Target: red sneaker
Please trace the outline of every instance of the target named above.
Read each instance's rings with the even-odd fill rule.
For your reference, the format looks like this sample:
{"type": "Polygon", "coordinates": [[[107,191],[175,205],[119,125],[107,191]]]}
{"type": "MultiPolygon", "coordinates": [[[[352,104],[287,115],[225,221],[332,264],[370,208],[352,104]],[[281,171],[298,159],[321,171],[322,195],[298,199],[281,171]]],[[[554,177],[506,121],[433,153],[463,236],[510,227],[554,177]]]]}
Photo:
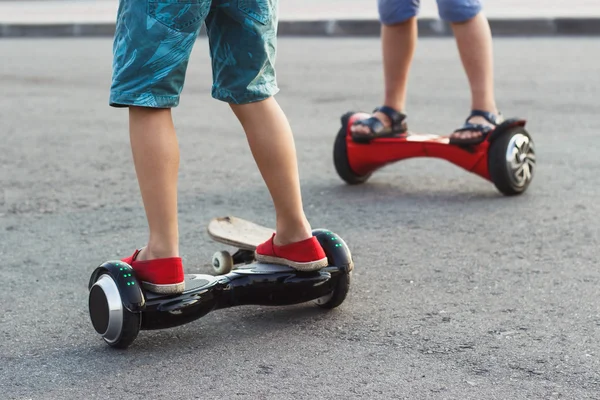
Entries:
{"type": "Polygon", "coordinates": [[[185,287],[185,281],[183,267],[181,258],[177,257],[158,259],[143,261],[135,261],[141,250],[137,249],[133,255],[122,260],[133,268],[137,277],[146,290],[157,293],[164,294],[177,294],[183,292],[185,287]]]}
{"type": "Polygon", "coordinates": [[[285,265],[301,271],[311,271],[323,268],[328,265],[328,259],[319,242],[314,236],[308,239],[286,245],[280,246],[275,245],[273,241],[276,234],[274,234],[268,241],[257,246],[255,253],[256,260],[260,262],[285,265]]]}

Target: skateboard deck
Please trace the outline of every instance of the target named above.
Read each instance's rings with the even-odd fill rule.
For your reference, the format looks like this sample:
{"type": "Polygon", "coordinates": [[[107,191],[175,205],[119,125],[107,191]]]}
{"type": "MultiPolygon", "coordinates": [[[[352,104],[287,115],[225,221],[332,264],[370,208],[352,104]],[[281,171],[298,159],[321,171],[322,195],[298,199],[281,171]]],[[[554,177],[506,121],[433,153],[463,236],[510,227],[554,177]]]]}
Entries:
{"type": "Polygon", "coordinates": [[[210,237],[214,240],[218,242],[236,247],[243,250],[254,251],[259,244],[268,240],[275,232],[274,230],[243,219],[232,216],[225,216],[212,219],[209,224],[207,230],[210,237]]]}

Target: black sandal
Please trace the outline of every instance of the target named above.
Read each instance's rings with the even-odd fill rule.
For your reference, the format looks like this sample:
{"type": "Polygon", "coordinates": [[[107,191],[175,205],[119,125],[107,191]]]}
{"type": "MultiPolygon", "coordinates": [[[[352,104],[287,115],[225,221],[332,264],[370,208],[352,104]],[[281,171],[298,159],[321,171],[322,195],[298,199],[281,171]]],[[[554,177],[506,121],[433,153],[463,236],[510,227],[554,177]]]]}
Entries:
{"type": "Polygon", "coordinates": [[[386,128],[382,122],[377,118],[373,116],[363,120],[354,121],[353,126],[357,126],[359,125],[368,127],[371,131],[368,133],[358,133],[352,132],[352,137],[355,142],[363,143],[367,143],[376,138],[390,137],[394,137],[407,132],[406,115],[402,114],[390,107],[386,106],[382,106],[375,108],[374,112],[381,112],[389,118],[391,122],[391,126],[386,128]]]}
{"type": "Polygon", "coordinates": [[[470,131],[481,132],[480,136],[473,138],[455,138],[451,136],[449,139],[449,144],[464,145],[475,145],[481,143],[486,139],[487,135],[491,132],[504,120],[500,112],[497,116],[490,112],[479,110],[472,110],[470,114],[465,121],[464,125],[454,131],[454,133],[459,132],[470,131]],[[495,126],[492,127],[479,124],[475,124],[468,122],[473,116],[479,116],[484,118],[484,119],[495,126]]]}

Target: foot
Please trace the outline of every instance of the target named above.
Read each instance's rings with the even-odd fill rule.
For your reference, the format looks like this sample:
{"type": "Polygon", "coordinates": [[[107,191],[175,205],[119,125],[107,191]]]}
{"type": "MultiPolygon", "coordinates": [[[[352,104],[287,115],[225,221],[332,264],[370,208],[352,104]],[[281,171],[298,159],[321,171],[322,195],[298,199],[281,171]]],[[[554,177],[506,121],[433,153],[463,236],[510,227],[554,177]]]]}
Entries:
{"type": "Polygon", "coordinates": [[[374,138],[381,137],[390,137],[407,132],[406,115],[405,115],[390,107],[386,106],[382,106],[375,109],[372,116],[366,119],[355,121],[350,128],[354,140],[360,142],[367,142],[374,138]]]}
{"type": "Polygon", "coordinates": [[[161,294],[178,294],[184,291],[185,286],[184,279],[185,281],[182,261],[180,257],[161,258],[149,259],[151,256],[147,254],[147,248],[143,248],[135,251],[133,255],[121,260],[130,265],[134,270],[143,287],[149,291],[161,294]]]}
{"type": "Polygon", "coordinates": [[[480,110],[472,110],[464,125],[450,135],[450,143],[457,144],[476,144],[481,143],[490,132],[494,130],[496,126],[502,122],[502,115],[498,112],[494,113],[480,110]]]}
{"type": "Polygon", "coordinates": [[[273,234],[271,238],[257,247],[255,254],[257,261],[262,262],[289,266],[300,271],[314,271],[328,266],[328,259],[316,237],[311,236],[307,239],[287,244],[279,245],[275,243],[276,234],[273,234]]]}

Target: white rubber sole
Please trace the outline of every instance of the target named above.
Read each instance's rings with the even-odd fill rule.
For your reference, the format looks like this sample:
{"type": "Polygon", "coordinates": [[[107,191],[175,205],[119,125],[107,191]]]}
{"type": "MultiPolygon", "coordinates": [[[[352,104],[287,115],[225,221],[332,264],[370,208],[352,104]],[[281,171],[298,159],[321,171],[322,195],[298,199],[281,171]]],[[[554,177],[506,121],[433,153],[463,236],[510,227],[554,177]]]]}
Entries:
{"type": "Polygon", "coordinates": [[[321,269],[328,266],[328,260],[326,257],[320,260],[312,262],[302,263],[292,261],[282,258],[270,256],[262,255],[255,253],[255,257],[258,262],[261,262],[288,266],[297,270],[302,271],[313,271],[321,269]]]}
{"type": "Polygon", "coordinates": [[[178,294],[182,293],[185,289],[185,282],[174,284],[153,284],[148,282],[142,281],[142,285],[145,289],[154,293],[163,294],[178,294]]]}

